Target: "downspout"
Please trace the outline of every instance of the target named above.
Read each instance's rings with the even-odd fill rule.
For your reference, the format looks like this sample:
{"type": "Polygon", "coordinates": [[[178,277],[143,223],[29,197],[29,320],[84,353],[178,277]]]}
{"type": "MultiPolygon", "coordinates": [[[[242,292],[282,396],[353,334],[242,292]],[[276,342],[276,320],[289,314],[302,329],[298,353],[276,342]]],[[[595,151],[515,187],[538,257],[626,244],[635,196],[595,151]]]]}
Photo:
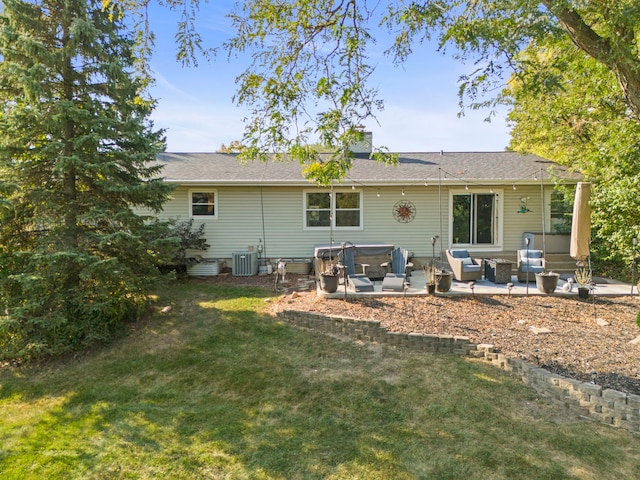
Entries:
{"type": "Polygon", "coordinates": [[[440,260],[440,268],[443,269],[443,259],[442,254],[443,250],[442,246],[443,232],[442,209],[442,199],[441,190],[442,186],[441,173],[441,169],[439,166],[438,172],[439,182],[438,180],[439,186],[438,190],[439,196],[439,212],[440,234],[440,250],[439,254],[440,260]]]}
{"type": "Polygon", "coordinates": [[[269,258],[268,257],[267,252],[267,246],[265,228],[264,208],[263,193],[263,186],[260,186],[261,211],[262,230],[263,238],[263,254],[265,259],[269,258]]]}

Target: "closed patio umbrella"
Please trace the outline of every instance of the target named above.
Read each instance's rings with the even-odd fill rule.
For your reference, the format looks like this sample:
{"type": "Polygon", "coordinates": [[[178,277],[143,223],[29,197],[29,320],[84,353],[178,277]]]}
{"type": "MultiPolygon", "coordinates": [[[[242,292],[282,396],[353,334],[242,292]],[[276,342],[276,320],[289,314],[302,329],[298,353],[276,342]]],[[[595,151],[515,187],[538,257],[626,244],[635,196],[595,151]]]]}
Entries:
{"type": "Polygon", "coordinates": [[[576,260],[580,264],[584,264],[590,254],[591,228],[591,223],[590,219],[591,213],[591,209],[589,203],[590,198],[591,184],[587,182],[578,182],[576,189],[573,210],[570,249],[570,256],[576,260]]]}

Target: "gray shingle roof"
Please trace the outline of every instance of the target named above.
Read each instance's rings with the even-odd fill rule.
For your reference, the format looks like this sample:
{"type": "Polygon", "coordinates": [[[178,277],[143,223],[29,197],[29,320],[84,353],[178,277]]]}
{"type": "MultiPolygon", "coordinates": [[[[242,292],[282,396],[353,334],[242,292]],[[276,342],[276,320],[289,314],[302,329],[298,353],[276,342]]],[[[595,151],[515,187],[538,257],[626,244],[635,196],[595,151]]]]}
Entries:
{"type": "MultiPolygon", "coordinates": [[[[440,179],[445,183],[539,183],[542,170],[544,179],[551,181],[550,170],[558,177],[577,180],[580,176],[569,172],[563,167],[535,155],[524,155],[505,151],[501,152],[464,152],[400,153],[397,166],[386,166],[371,159],[360,157],[354,159],[352,167],[344,183],[355,183],[368,185],[434,183],[440,179]]],[[[302,173],[302,166],[296,162],[255,162],[240,163],[234,154],[210,153],[163,153],[158,156],[158,162],[164,165],[161,175],[168,181],[174,183],[255,185],[310,185],[302,173]]]]}

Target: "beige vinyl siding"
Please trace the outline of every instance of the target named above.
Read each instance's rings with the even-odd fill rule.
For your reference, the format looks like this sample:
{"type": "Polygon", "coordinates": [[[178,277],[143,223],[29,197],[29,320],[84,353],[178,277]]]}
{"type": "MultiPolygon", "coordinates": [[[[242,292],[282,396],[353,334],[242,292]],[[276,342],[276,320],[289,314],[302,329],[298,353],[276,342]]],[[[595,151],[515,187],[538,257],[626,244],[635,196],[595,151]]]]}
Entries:
{"type": "MultiPolygon", "coordinates": [[[[266,253],[269,258],[281,258],[298,257],[309,258],[313,255],[312,246],[323,241],[324,234],[315,232],[305,232],[303,228],[303,198],[301,188],[291,187],[263,187],[264,223],[264,240],[266,248],[266,253]]],[[[260,236],[262,239],[262,221],[260,227],[260,236]]]]}
{"type": "Polygon", "coordinates": [[[188,194],[188,189],[178,187],[173,191],[172,198],[164,204],[163,211],[160,216],[163,218],[174,218],[182,220],[188,220],[189,218],[188,201],[189,203],[188,194]]]}
{"type": "MultiPolygon", "coordinates": [[[[516,191],[507,187],[505,190],[504,227],[504,240],[503,251],[513,251],[522,248],[522,237],[524,232],[542,232],[543,228],[542,207],[541,190],[539,186],[518,186],[516,191]],[[520,199],[523,197],[530,197],[527,201],[527,206],[530,212],[524,213],[518,213],[521,204],[520,199]]],[[[549,205],[545,205],[545,218],[549,217],[549,205]]],[[[552,189],[549,185],[547,188],[552,189]]]]}
{"type": "MultiPolygon", "coordinates": [[[[256,248],[261,239],[268,258],[310,258],[313,253],[313,245],[329,243],[330,229],[305,229],[304,192],[313,191],[313,187],[243,186],[219,186],[214,188],[217,194],[216,203],[218,219],[196,218],[195,224],[205,223],[205,236],[211,248],[204,256],[230,259],[233,252],[244,251],[251,246],[256,248]]],[[[442,203],[439,202],[439,190],[437,185],[405,187],[405,188],[393,186],[359,188],[362,193],[363,229],[333,230],[333,238],[336,243],[346,242],[361,243],[381,242],[402,246],[418,257],[430,258],[432,254],[431,239],[434,235],[443,236],[436,243],[436,256],[443,249],[449,248],[450,187],[441,187],[442,203]],[[402,200],[411,201],[416,207],[416,217],[409,223],[396,222],[393,215],[393,205],[402,200]],[[442,208],[442,231],[440,225],[440,204],[442,208]]],[[[542,220],[540,186],[518,186],[515,191],[509,186],[503,186],[503,215],[502,250],[512,252],[521,247],[523,232],[541,232],[542,220]],[[519,215],[520,199],[523,195],[529,197],[527,205],[531,212],[519,215]]],[[[188,191],[198,187],[179,186],[173,193],[172,199],[165,204],[161,217],[188,220],[190,207],[188,191]]],[[[545,217],[549,215],[549,205],[545,205],[545,217]]],[[[460,186],[450,188],[458,191],[460,186]]]]}
{"type": "MultiPolygon", "coordinates": [[[[437,187],[419,187],[404,188],[405,196],[402,195],[402,187],[388,187],[365,190],[365,228],[364,232],[359,232],[362,238],[356,238],[356,241],[369,242],[383,242],[401,246],[418,256],[431,256],[431,237],[440,234],[438,195],[437,187]],[[403,223],[396,221],[393,215],[394,206],[400,201],[410,201],[416,206],[415,218],[410,223],[403,223]],[[380,196],[376,196],[379,190],[380,196]]],[[[446,226],[447,200],[443,198],[443,225],[446,226]]],[[[446,238],[447,233],[446,227],[443,233],[446,238]]]]}
{"type": "Polygon", "coordinates": [[[354,243],[375,243],[380,242],[401,245],[413,252],[425,251],[424,242],[425,227],[419,219],[427,211],[422,207],[426,200],[424,192],[420,193],[405,188],[405,197],[401,196],[400,189],[381,188],[379,198],[376,194],[377,190],[370,187],[356,190],[362,191],[363,229],[333,229],[333,233],[329,228],[305,228],[304,193],[314,189],[296,188],[278,189],[271,187],[265,187],[265,206],[267,253],[269,257],[310,257],[313,252],[313,246],[319,244],[328,244],[332,233],[335,243],[349,242],[354,243]],[[410,223],[400,224],[394,220],[392,213],[393,206],[401,199],[413,201],[417,208],[416,218],[410,223]]]}

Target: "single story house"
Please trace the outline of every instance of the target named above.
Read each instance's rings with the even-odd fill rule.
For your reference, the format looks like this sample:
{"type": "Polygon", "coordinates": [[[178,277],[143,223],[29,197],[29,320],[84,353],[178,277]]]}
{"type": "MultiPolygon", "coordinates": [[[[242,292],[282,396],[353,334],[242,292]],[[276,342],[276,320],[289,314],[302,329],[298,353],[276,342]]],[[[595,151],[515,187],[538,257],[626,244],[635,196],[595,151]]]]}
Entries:
{"type": "Polygon", "coordinates": [[[201,257],[222,260],[230,267],[236,253],[254,252],[260,262],[272,265],[278,258],[310,260],[314,255],[314,247],[320,244],[349,242],[353,244],[384,243],[406,248],[418,267],[428,263],[433,255],[444,258],[443,251],[450,248],[466,248],[473,256],[515,258],[517,249],[523,248],[523,237],[530,236],[532,248],[541,249],[543,231],[548,252],[567,254],[569,247],[568,235],[553,236],[555,225],[563,221],[564,212],[553,211],[552,202],[557,181],[576,183],[580,178],[559,165],[534,155],[523,155],[512,152],[458,152],[400,153],[397,166],[386,166],[369,158],[369,151],[365,148],[356,151],[352,169],[341,183],[328,188],[315,186],[303,177],[301,164],[294,162],[258,162],[240,163],[234,154],[212,153],[162,153],[157,160],[163,165],[162,176],[176,187],[172,199],[165,204],[161,218],[194,219],[194,225],[203,224],[209,250],[199,253],[201,257]],[[432,238],[437,236],[436,245],[432,246],[432,238]]]}

